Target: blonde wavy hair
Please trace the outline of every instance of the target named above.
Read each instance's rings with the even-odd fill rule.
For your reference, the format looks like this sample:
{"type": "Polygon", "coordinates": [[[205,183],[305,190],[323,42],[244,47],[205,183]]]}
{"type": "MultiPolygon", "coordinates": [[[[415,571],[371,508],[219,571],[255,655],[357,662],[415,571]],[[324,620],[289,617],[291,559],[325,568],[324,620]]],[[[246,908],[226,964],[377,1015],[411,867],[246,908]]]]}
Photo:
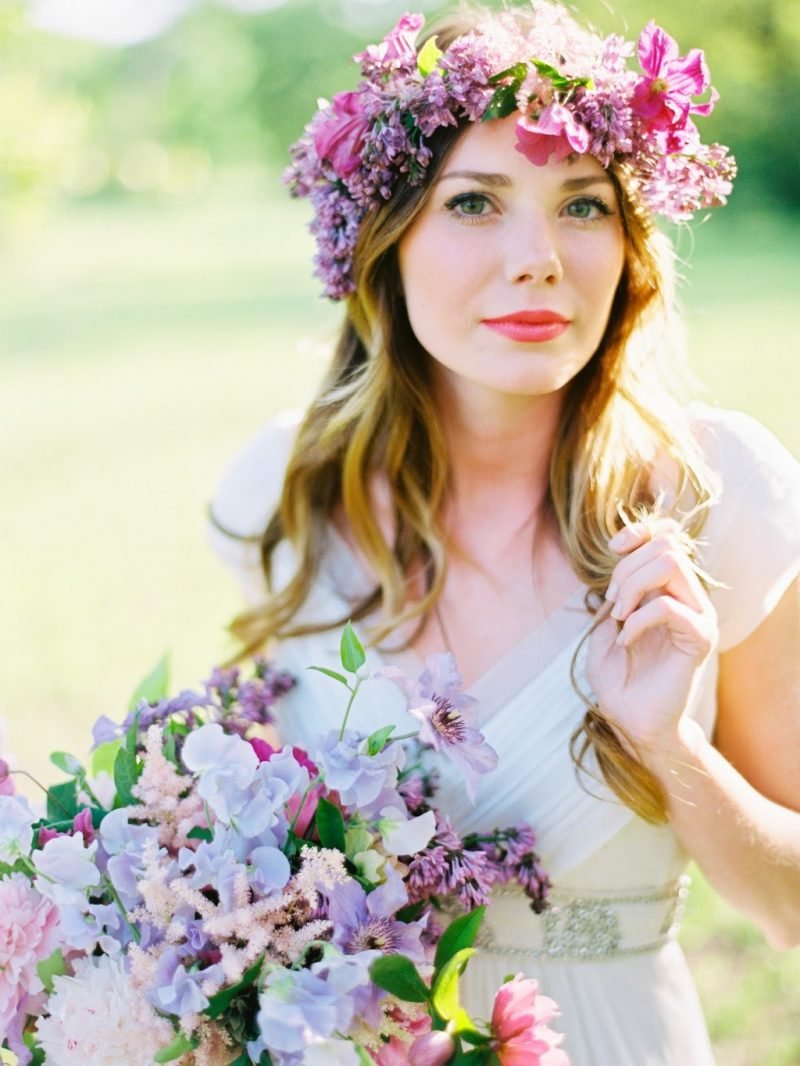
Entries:
{"type": "MultiPolygon", "coordinates": [[[[260,540],[263,565],[270,588],[274,550],[284,538],[292,544],[298,562],[293,578],[261,606],[237,616],[231,627],[247,655],[267,642],[340,627],[349,619],[371,621],[371,643],[378,644],[401,626],[411,623],[415,635],[443,592],[448,544],[442,518],[450,483],[448,455],[431,388],[431,360],[414,336],[407,316],[397,258],[398,243],[426,203],[436,176],[462,130],[446,127],[431,138],[432,158],[428,182],[421,187],[400,186],[392,198],[369,213],[362,224],[355,256],[356,291],[347,299],[346,316],[328,373],[301,424],[286,470],[281,499],[260,540]],[[375,588],[341,619],[303,619],[301,611],[317,579],[334,515],[342,522],[375,577],[375,588]],[[394,542],[388,542],[376,517],[372,486],[378,474],[388,487],[394,524],[394,542]],[[410,595],[410,573],[425,574],[425,593],[410,595]]],[[[605,333],[595,354],[570,385],[552,452],[547,505],[573,570],[586,586],[589,609],[600,604],[617,558],[606,546],[627,515],[673,514],[689,537],[696,538],[715,493],[714,479],[695,440],[674,385],[682,348],[673,308],[673,248],[629,192],[627,175],[614,167],[609,171],[617,188],[625,237],[625,262],[605,333]],[[670,504],[654,488],[655,471],[670,466],[670,504]]],[[[666,820],[666,797],[633,748],[584,693],[586,718],[572,738],[573,758],[580,769],[592,747],[607,785],[632,809],[653,823],[666,820]]],[[[438,28],[439,41],[448,43],[475,24],[475,14],[438,28]]]]}

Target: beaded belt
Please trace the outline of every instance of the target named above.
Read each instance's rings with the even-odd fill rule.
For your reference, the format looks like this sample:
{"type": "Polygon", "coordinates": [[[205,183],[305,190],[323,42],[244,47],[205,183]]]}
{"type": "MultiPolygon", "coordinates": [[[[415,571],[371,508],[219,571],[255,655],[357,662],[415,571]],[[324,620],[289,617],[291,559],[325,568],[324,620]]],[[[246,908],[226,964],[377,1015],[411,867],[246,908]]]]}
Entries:
{"type": "Polygon", "coordinates": [[[553,889],[549,895],[549,906],[540,916],[532,912],[527,899],[519,888],[512,886],[497,886],[475,944],[483,951],[530,960],[589,961],[654,952],[676,937],[688,891],[689,877],[682,877],[654,891],[578,895],[569,891],[553,889]]]}

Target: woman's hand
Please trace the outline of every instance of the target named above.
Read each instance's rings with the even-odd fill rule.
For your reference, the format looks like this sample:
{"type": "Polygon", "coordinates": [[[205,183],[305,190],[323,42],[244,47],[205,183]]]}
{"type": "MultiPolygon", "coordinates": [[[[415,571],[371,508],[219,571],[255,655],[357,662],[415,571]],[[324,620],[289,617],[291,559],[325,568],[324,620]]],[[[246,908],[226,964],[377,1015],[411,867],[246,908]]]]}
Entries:
{"type": "Polygon", "coordinates": [[[608,544],[623,557],[614,569],[600,623],[589,638],[588,679],[601,710],[611,722],[619,724],[628,736],[644,751],[670,744],[692,696],[699,670],[714,646],[717,638],[717,617],[713,607],[693,567],[678,523],[668,519],[652,523],[638,523],[622,529],[608,544]]]}

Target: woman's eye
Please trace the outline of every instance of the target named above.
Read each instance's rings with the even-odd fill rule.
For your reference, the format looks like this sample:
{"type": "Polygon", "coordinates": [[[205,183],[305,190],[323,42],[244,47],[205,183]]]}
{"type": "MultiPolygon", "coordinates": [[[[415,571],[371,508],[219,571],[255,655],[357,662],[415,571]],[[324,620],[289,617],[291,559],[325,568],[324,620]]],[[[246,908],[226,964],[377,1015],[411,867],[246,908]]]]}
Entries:
{"type": "Polygon", "coordinates": [[[582,221],[591,221],[612,214],[611,208],[605,201],[597,197],[581,197],[569,202],[566,207],[566,216],[582,221]]]}
{"type": "Polygon", "coordinates": [[[450,199],[445,205],[447,210],[454,214],[464,217],[479,217],[487,213],[491,205],[486,195],[475,193],[464,193],[450,199]]]}

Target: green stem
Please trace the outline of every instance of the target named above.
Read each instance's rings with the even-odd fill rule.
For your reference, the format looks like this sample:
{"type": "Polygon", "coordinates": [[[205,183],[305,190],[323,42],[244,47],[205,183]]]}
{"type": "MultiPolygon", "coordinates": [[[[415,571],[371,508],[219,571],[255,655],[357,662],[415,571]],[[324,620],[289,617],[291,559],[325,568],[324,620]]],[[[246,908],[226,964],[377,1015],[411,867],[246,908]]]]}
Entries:
{"type": "Polygon", "coordinates": [[[103,882],[110,895],[117,906],[122,916],[123,920],[128,927],[134,941],[139,945],[141,938],[140,933],[132,924],[128,918],[127,911],[117,891],[110,878],[107,875],[103,877],[103,882]]]}
{"type": "Polygon", "coordinates": [[[24,770],[8,770],[9,774],[18,774],[27,778],[43,791],[50,801],[54,802],[57,806],[61,808],[64,813],[68,818],[72,817],[70,810],[61,803],[56,796],[52,794],[50,790],[31,774],[24,770]]]}
{"type": "Polygon", "coordinates": [[[347,723],[352,706],[361,683],[361,679],[357,677],[355,684],[351,689],[349,685],[348,688],[351,694],[344,716],[339,734],[339,741],[343,740],[344,735],[347,723]]]}

